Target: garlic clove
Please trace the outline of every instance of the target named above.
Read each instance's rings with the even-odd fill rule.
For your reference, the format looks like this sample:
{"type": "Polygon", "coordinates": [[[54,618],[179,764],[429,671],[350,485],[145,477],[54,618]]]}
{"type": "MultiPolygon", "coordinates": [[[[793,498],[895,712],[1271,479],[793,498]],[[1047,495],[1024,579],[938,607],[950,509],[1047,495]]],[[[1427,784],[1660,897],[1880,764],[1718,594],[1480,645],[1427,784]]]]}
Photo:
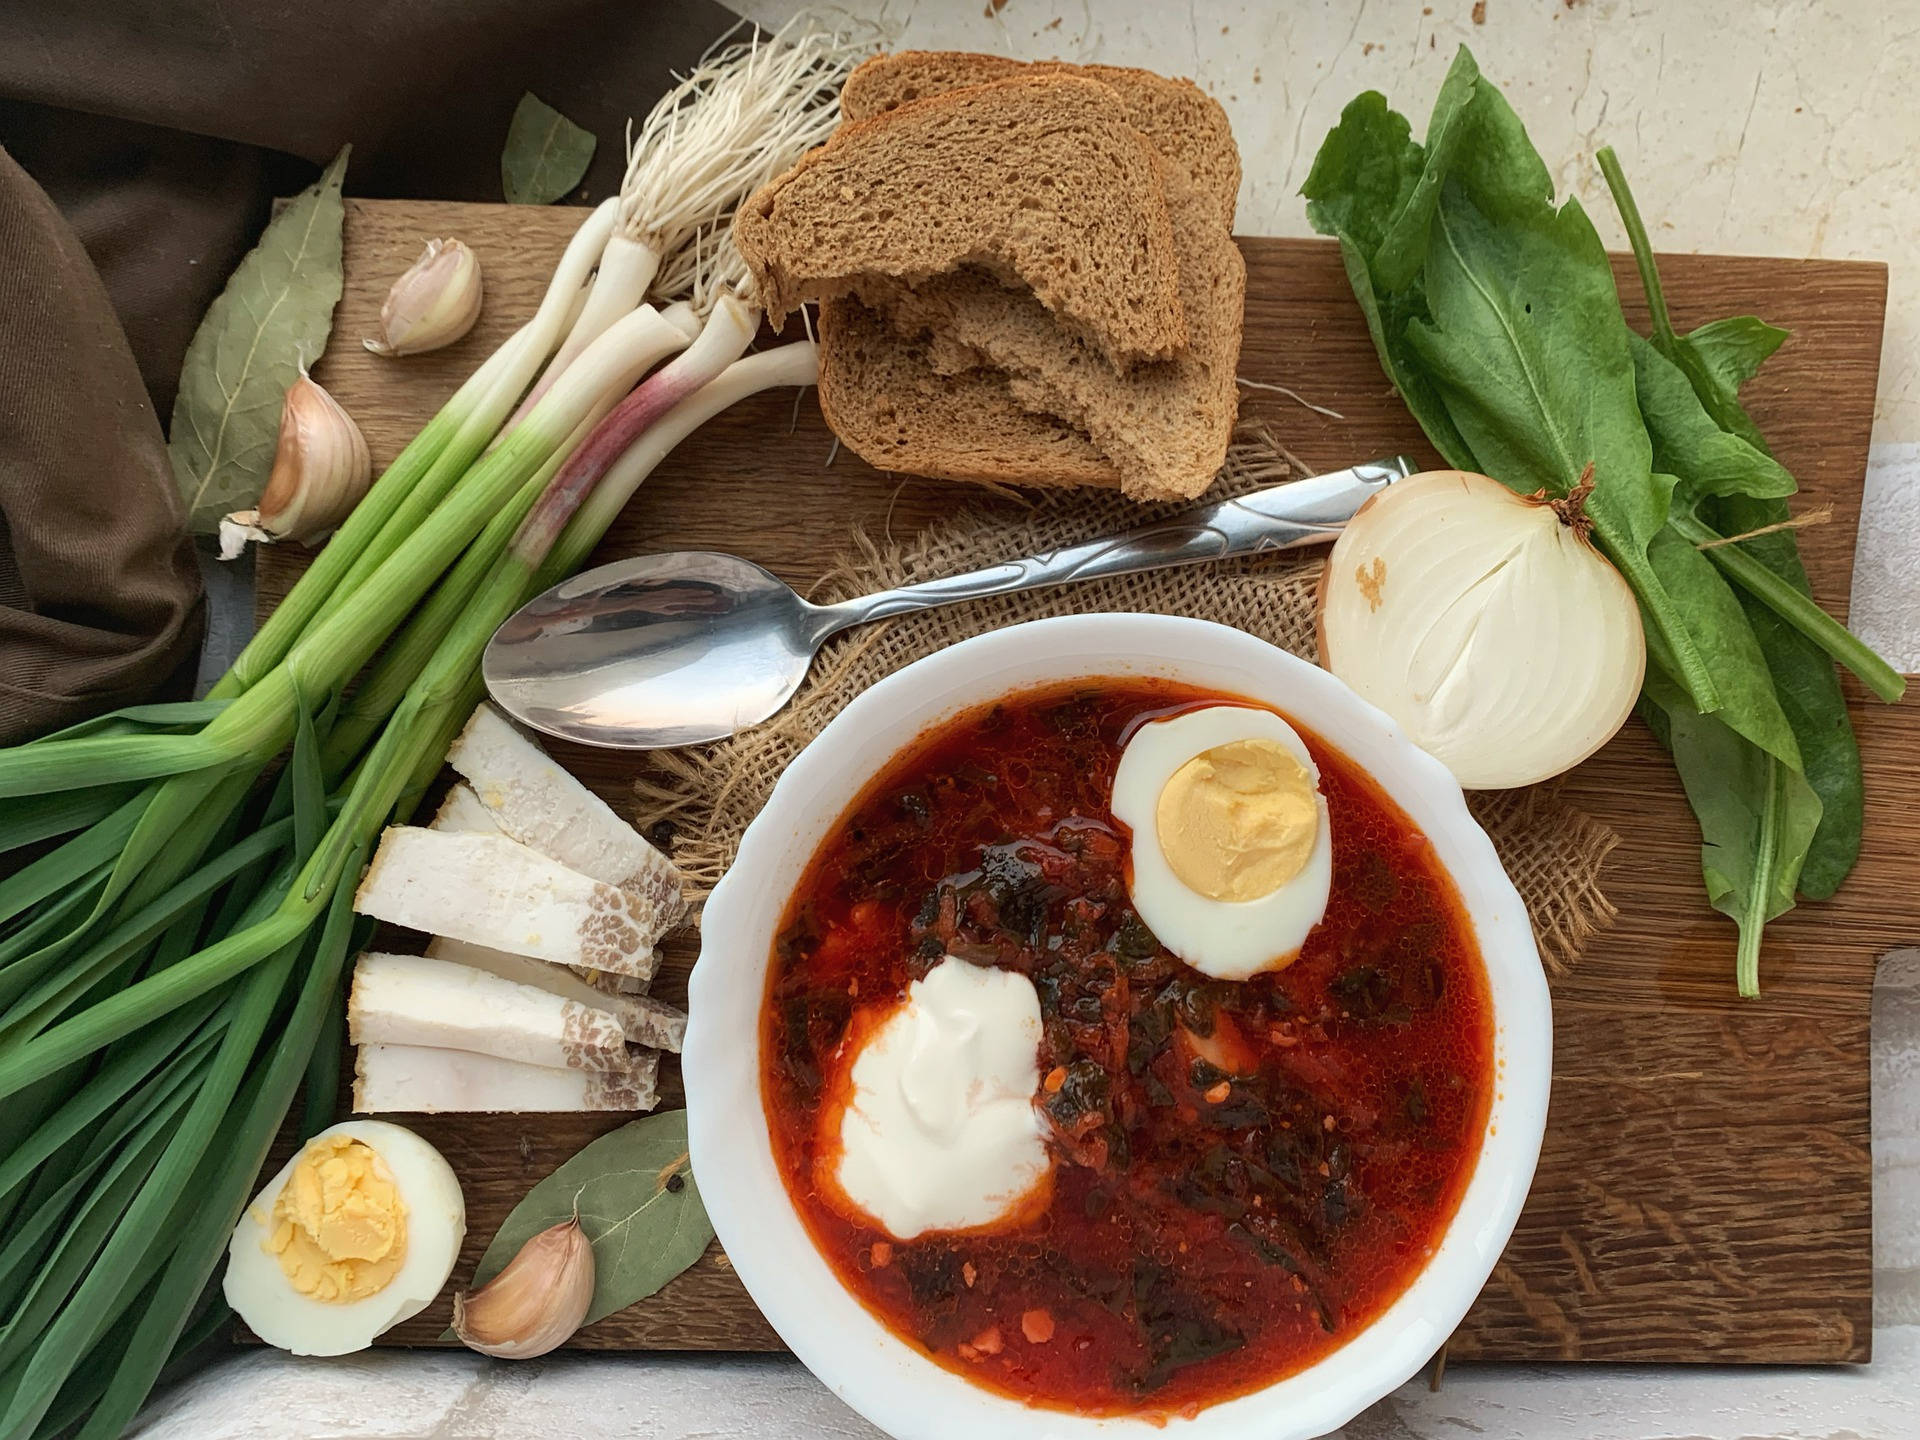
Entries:
{"type": "Polygon", "coordinates": [[[430,239],[421,257],[394,282],[382,306],[379,337],[364,340],[365,348],[377,354],[396,357],[426,352],[451,344],[466,335],[477,320],[482,304],[481,266],[473,252],[460,240],[430,239]]]}
{"type": "Polygon", "coordinates": [[[221,559],[235,559],[249,541],[264,543],[289,539],[305,544],[324,538],[345,519],[370,486],[373,471],[368,444],[356,423],[328,392],[303,372],[286,394],[271,472],[255,509],[228,514],[220,525],[221,559]]]}
{"type": "Polygon", "coordinates": [[[472,1293],[456,1294],[453,1304],[453,1330],[465,1346],[497,1358],[526,1359],[546,1354],[568,1340],[584,1322],[595,1288],[595,1263],[591,1246],[576,1218],[535,1234],[487,1285],[472,1293]]]}

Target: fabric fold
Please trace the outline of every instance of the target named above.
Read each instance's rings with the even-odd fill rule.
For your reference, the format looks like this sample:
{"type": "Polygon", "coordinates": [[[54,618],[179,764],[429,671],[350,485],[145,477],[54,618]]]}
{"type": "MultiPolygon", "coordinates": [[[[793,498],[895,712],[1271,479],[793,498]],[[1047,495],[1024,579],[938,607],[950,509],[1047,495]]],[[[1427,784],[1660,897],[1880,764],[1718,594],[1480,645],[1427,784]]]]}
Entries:
{"type": "Polygon", "coordinates": [[[0,345],[0,632],[0,743],[14,743],[112,707],[147,698],[190,666],[201,632],[201,587],[161,431],[124,332],[87,253],[42,189],[0,149],[0,345]]]}

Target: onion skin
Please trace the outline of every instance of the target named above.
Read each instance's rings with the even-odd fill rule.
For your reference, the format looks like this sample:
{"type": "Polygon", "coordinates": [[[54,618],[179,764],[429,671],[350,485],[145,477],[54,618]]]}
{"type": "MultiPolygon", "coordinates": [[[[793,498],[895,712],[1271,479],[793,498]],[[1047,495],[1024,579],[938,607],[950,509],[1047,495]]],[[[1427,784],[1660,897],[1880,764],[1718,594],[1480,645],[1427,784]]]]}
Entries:
{"type": "Polygon", "coordinates": [[[1590,543],[1580,510],[1584,490],[1561,502],[1519,495],[1487,477],[1459,471],[1433,471],[1399,481],[1361,507],[1331,551],[1316,596],[1315,635],[1321,664],[1399,724],[1409,737],[1449,766],[1464,789],[1502,789],[1537,783],[1572,768],[1603,746],[1631,714],[1645,673],[1645,639],[1637,603],[1627,582],[1590,543]]]}

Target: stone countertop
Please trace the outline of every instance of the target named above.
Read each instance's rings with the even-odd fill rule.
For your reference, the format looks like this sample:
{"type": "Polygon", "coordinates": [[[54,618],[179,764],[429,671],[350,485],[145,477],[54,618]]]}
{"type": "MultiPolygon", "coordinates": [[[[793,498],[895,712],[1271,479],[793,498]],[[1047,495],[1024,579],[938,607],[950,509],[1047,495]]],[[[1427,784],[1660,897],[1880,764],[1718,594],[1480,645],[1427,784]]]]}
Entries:
{"type": "MultiPolygon", "coordinates": [[[[1920,669],[1920,347],[1920,191],[1909,185],[1920,114],[1905,86],[1920,79],[1920,6],[1849,0],[1482,0],[1269,0],[1256,4],[1114,0],[839,0],[844,9],[892,24],[904,45],[1136,65],[1196,78],[1228,108],[1246,163],[1237,224],[1242,233],[1308,234],[1297,191],[1319,141],[1353,93],[1373,87],[1421,121],[1457,44],[1466,42],[1515,103],[1543,155],[1561,158],[1556,180],[1586,201],[1609,244],[1624,245],[1591,155],[1613,143],[1661,249],[1884,259],[1891,264],[1890,305],[1853,607],[1854,627],[1908,671],[1920,669]]],[[[1909,1440],[1920,1425],[1920,949],[1883,960],[1874,998],[1875,1361],[1867,1367],[1824,1369],[1452,1366],[1438,1394],[1416,1380],[1345,1427],[1346,1440],[1787,1440],[1909,1440]]],[[[511,1366],[460,1353],[381,1352],[328,1362],[250,1351],[156,1398],[136,1432],[147,1440],[345,1440],[555,1440],[592,1434],[680,1440],[871,1440],[875,1432],[789,1359],[776,1356],[563,1357],[511,1366]]],[[[799,8],[794,0],[749,0],[738,8],[770,26],[799,8]]]]}

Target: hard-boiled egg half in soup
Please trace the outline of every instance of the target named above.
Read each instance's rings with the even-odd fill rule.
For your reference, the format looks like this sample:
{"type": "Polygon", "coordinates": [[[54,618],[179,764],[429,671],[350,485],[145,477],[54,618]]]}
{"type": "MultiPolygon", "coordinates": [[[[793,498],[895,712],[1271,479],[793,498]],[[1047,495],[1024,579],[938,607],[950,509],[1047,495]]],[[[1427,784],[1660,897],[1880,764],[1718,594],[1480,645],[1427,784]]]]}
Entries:
{"type": "Polygon", "coordinates": [[[1164,946],[1190,966],[1216,979],[1237,980],[1290,964],[1328,905],[1332,867],[1328,812],[1313,759],[1296,730],[1271,711],[1221,704],[1146,723],[1129,738],[1114,777],[1111,812],[1132,831],[1130,893],[1136,912],[1164,946]]]}
{"type": "Polygon", "coordinates": [[[431,1303],[451,1275],[465,1232],[464,1200],[457,1180],[446,1160],[425,1140],[398,1125],[356,1119],[316,1134],[258,1194],[234,1230],[224,1284],[226,1300],[261,1340],[300,1355],[327,1356],[355,1352],[431,1303]]]}

